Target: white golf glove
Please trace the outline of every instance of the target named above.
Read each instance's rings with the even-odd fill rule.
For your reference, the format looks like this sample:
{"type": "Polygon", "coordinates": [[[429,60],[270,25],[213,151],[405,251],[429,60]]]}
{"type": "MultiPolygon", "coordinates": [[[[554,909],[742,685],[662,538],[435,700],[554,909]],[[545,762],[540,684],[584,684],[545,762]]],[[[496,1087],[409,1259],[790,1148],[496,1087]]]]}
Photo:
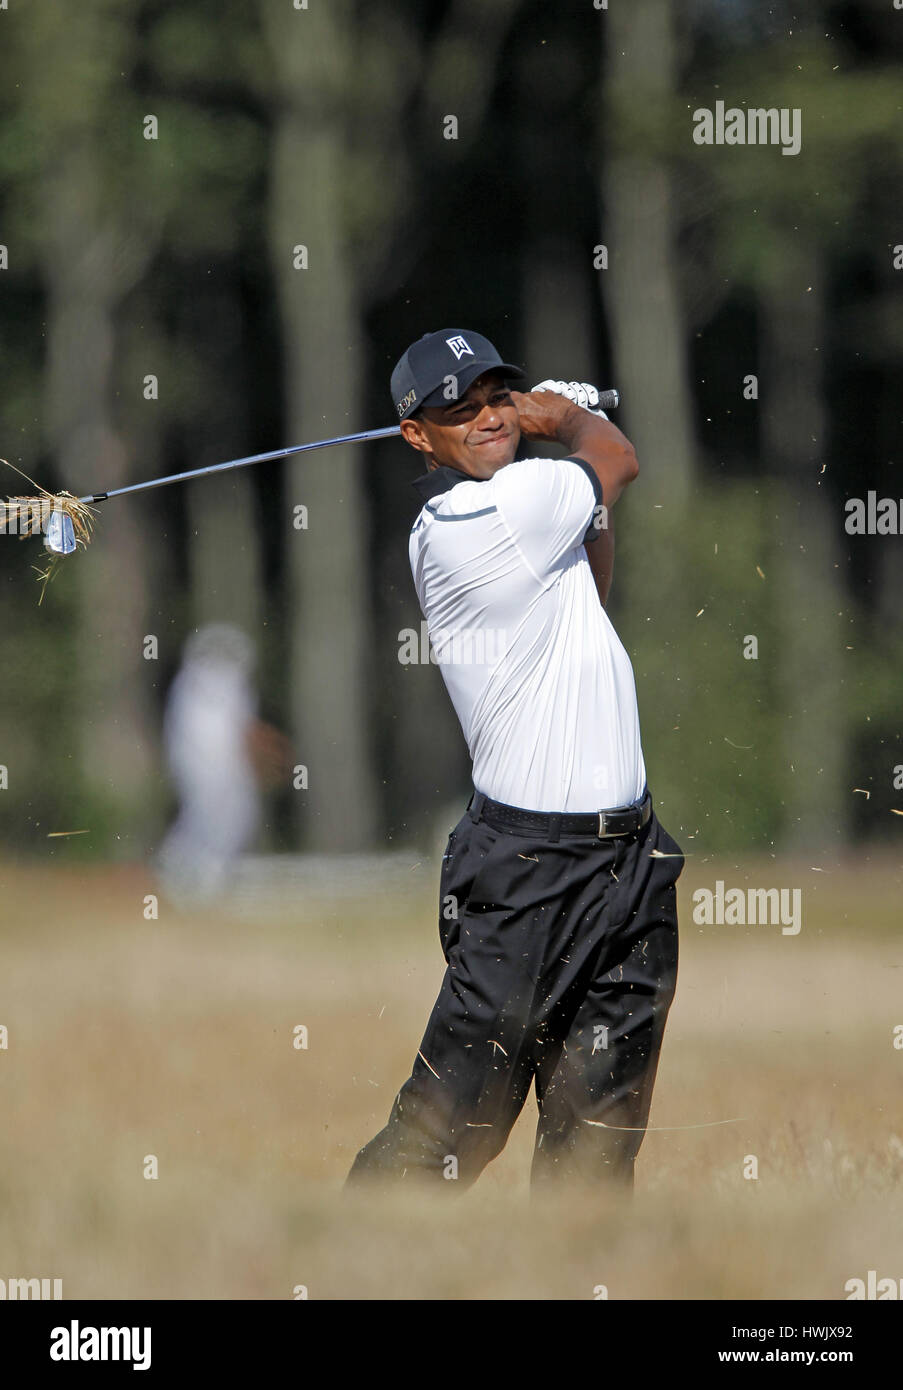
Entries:
{"type": "Polygon", "coordinates": [[[547,379],[532,388],[533,391],[552,391],[565,396],[577,405],[606,420],[609,418],[605,412],[598,408],[599,396],[598,389],[592,384],[579,382],[547,379]]]}

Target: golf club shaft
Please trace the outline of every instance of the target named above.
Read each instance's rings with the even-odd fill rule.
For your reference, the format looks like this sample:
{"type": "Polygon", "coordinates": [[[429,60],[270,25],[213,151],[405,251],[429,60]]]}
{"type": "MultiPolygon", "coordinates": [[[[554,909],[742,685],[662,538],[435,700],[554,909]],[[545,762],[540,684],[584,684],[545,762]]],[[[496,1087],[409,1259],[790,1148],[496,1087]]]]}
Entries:
{"type": "Polygon", "coordinates": [[[81,497],[79,501],[88,504],[99,502],[114,497],[156,488],[167,484],[186,481],[206,475],[285,457],[301,452],[340,444],[367,441],[391,437],[400,433],[400,426],[392,426],[304,444],[241,458],[107,491],[81,497]]]}
{"type": "MultiPolygon", "coordinates": [[[[302,452],[342,444],[370,441],[392,437],[401,434],[399,425],[360,432],[244,457],[139,483],[80,497],[79,501],[86,504],[101,502],[110,498],[143,491],[173,483],[182,482],[207,475],[286,457],[302,452]]],[[[599,392],[598,409],[616,408],[619,403],[619,394],[615,389],[599,392]]]]}

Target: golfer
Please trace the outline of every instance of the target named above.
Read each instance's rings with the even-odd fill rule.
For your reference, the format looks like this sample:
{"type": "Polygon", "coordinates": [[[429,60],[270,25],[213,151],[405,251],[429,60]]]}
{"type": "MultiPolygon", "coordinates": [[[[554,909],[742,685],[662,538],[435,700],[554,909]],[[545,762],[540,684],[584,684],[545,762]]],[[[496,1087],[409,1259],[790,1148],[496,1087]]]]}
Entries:
{"type": "Polygon", "coordinates": [[[531,1181],[610,1181],[630,1187],[648,1116],[665,1023],[677,979],[678,939],[675,885],[683,865],[682,851],[656,818],[646,780],[632,667],[605,610],[612,574],[613,544],[610,509],[639,472],[632,445],[600,411],[594,387],[550,381],[523,395],[508,383],[524,376],[475,331],[448,329],[426,335],[407,350],[392,374],[392,394],[406,442],[423,455],[427,471],[415,484],[423,503],[409,539],[413,576],[432,644],[473,760],[474,795],[448,841],[440,872],[439,933],[447,969],[409,1077],[397,1095],[385,1128],[357,1154],[347,1184],[378,1178],[465,1188],[501,1150],[533,1084],[539,1109],[531,1181]],[[558,442],[567,457],[515,459],[520,440],[558,442]]]}

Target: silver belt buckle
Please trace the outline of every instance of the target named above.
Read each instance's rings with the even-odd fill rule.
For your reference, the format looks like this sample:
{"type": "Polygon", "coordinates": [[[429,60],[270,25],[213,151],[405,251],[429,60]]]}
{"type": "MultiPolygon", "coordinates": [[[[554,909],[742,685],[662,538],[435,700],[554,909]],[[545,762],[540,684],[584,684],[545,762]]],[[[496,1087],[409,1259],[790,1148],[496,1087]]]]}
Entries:
{"type": "Polygon", "coordinates": [[[599,812],[599,821],[598,838],[606,838],[605,825],[605,812],[599,812]]]}

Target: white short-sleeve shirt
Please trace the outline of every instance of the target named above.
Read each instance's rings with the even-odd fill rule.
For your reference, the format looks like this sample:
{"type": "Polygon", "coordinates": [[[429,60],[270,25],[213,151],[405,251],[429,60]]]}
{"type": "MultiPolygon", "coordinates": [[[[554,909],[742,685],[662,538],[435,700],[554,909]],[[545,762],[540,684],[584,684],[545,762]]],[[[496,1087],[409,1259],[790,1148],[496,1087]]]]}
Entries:
{"type": "Polygon", "coordinates": [[[496,801],[540,812],[590,812],[628,805],[642,797],[646,784],[634,679],[630,660],[599,600],[583,542],[601,519],[602,487],[585,461],[570,459],[521,459],[504,467],[488,480],[478,481],[450,468],[439,468],[416,482],[426,501],[411,532],[409,551],[414,581],[434,651],[470,750],[475,788],[496,801]]]}

